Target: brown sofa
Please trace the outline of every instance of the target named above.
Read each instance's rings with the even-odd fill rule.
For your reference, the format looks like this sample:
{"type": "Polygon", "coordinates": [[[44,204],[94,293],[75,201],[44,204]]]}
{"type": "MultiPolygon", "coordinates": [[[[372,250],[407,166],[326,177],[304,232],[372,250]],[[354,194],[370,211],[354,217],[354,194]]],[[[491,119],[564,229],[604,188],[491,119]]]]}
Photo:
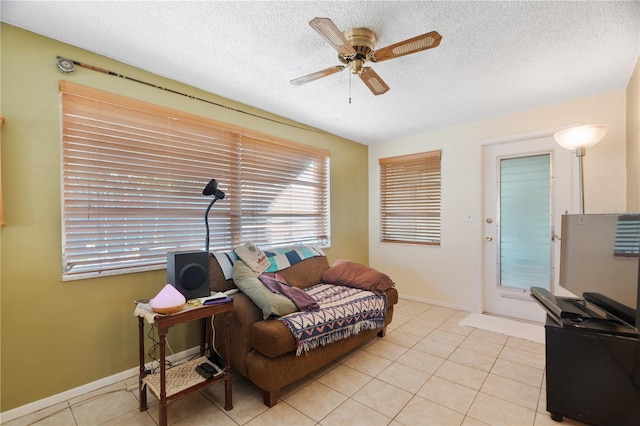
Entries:
{"type": "MultiPolygon", "coordinates": [[[[277,320],[263,320],[263,313],[243,292],[234,294],[234,308],[231,323],[231,345],[230,349],[231,365],[238,373],[250,380],[262,390],[264,403],[270,407],[277,403],[280,389],[285,386],[317,370],[378,335],[383,338],[387,325],[392,321],[393,307],[398,301],[398,294],[396,288],[390,288],[385,291],[387,298],[387,307],[384,327],[376,330],[363,330],[359,333],[327,345],[318,347],[296,357],[296,344],[293,334],[283,323],[277,320]]],[[[289,284],[304,289],[320,283],[323,272],[330,267],[325,256],[316,256],[302,261],[278,272],[289,284]]],[[[232,279],[225,280],[221,267],[214,256],[210,256],[210,286],[212,291],[226,291],[236,287],[232,279]]],[[[223,318],[215,317],[214,324],[216,331],[215,347],[219,353],[225,353],[225,342],[223,338],[223,318]]]]}

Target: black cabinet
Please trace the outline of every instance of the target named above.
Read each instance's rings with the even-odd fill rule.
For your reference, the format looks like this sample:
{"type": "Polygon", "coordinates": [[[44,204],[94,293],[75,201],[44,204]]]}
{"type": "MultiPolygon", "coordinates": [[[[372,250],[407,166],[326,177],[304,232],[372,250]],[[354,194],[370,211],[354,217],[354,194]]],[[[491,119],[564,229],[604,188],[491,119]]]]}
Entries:
{"type": "Polygon", "coordinates": [[[546,340],[546,390],[547,409],[551,414],[552,419],[559,421],[565,416],[590,424],[606,426],[613,425],[640,425],[640,340],[636,337],[620,335],[610,330],[598,330],[598,321],[574,322],[548,316],[545,328],[546,340]]]}

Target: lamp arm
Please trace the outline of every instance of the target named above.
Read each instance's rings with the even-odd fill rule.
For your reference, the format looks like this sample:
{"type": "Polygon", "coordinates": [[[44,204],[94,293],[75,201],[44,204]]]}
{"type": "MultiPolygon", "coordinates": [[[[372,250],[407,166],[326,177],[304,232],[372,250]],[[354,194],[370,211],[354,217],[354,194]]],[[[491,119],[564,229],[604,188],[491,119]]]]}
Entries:
{"type": "Polygon", "coordinates": [[[209,212],[213,205],[219,198],[215,197],[214,198],[211,202],[206,210],[205,215],[206,236],[206,245],[205,250],[208,254],[209,250],[210,230],[209,228],[208,217],[209,212]]]}

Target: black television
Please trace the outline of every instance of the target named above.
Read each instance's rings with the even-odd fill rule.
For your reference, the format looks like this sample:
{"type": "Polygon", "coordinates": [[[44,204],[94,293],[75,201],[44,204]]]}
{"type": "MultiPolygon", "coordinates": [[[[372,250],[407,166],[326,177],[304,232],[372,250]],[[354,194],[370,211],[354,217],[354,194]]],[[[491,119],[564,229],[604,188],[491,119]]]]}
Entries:
{"type": "Polygon", "coordinates": [[[640,329],[640,214],[620,213],[618,214],[583,214],[563,215],[562,220],[561,235],[560,286],[573,294],[595,305],[634,328],[640,329]]]}

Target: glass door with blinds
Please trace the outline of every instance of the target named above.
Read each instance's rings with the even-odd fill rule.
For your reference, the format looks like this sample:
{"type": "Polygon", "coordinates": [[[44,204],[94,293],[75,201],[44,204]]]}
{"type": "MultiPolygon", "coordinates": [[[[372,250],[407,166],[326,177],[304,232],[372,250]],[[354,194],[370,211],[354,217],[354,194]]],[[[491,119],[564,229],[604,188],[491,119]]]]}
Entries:
{"type": "Polygon", "coordinates": [[[557,281],[560,249],[560,241],[555,236],[560,225],[562,214],[571,210],[572,157],[570,151],[559,148],[551,136],[536,139],[497,144],[485,147],[483,152],[484,186],[484,215],[483,219],[484,241],[484,267],[483,282],[484,310],[489,313],[534,321],[544,321],[544,312],[531,298],[528,293],[531,286],[543,287],[553,291],[557,281]]]}
{"type": "Polygon", "coordinates": [[[520,290],[528,290],[532,285],[550,289],[551,277],[551,198],[550,153],[545,154],[499,159],[499,206],[497,227],[499,234],[498,244],[499,248],[499,273],[498,286],[520,290]]]}

